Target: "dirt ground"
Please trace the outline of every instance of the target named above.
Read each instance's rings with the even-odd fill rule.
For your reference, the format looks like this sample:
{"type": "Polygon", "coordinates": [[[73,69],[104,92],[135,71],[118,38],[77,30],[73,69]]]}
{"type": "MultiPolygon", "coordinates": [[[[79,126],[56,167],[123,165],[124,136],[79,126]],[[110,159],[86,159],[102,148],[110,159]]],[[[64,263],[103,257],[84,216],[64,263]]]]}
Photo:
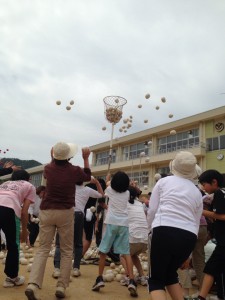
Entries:
{"type": "MultiPolygon", "coordinates": [[[[91,288],[96,278],[98,271],[98,265],[88,264],[90,265],[81,265],[81,276],[77,278],[73,277],[69,287],[66,291],[66,300],[83,300],[81,299],[90,300],[104,300],[131,299],[130,295],[127,289],[127,287],[121,286],[119,282],[115,281],[111,282],[106,282],[105,287],[99,292],[93,292],[91,288]]],[[[29,277],[29,273],[26,265],[20,265],[20,270],[19,274],[25,276],[26,280],[25,285],[19,287],[7,288],[2,287],[5,278],[4,269],[4,265],[0,259],[0,300],[25,300],[27,299],[24,293],[29,277]]],[[[42,288],[39,292],[40,300],[56,300],[55,294],[56,280],[52,277],[53,267],[53,258],[49,256],[48,260],[42,288]]],[[[149,299],[147,288],[139,285],[138,290],[139,299],[149,299]]],[[[110,267],[106,267],[106,269],[110,269],[110,267]]]]}
{"type": "MultiPolygon", "coordinates": [[[[105,287],[98,292],[93,292],[91,289],[95,281],[96,277],[98,273],[98,266],[93,264],[86,265],[81,265],[81,276],[77,278],[71,276],[72,280],[69,286],[66,291],[66,296],[65,300],[116,300],[120,299],[125,300],[129,300],[133,299],[130,295],[127,287],[121,286],[119,282],[115,281],[105,283],[105,287]]],[[[3,283],[5,278],[4,269],[4,264],[2,264],[2,260],[0,258],[0,300],[28,300],[24,293],[27,283],[29,279],[29,273],[27,270],[27,265],[20,265],[20,269],[19,274],[25,276],[26,281],[24,285],[19,287],[7,288],[3,288],[3,283]]],[[[41,300],[58,300],[55,296],[56,280],[52,276],[53,268],[53,257],[49,257],[47,262],[43,284],[42,288],[38,294],[41,300]]],[[[148,293],[147,288],[140,285],[138,285],[138,299],[149,300],[151,299],[148,293]]],[[[105,271],[111,267],[105,266],[105,271]]],[[[34,249],[34,255],[37,248],[36,245],[34,249]]],[[[171,300],[168,294],[167,299],[171,300]]]]}

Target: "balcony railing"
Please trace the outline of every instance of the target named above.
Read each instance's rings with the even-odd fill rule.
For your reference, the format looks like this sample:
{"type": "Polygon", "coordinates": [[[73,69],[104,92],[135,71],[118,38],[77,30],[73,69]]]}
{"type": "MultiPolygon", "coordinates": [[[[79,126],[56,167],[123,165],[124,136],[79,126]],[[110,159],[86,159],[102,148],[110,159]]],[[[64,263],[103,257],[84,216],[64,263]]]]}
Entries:
{"type": "MultiPolygon", "coordinates": [[[[206,149],[206,144],[201,142],[199,143],[191,144],[187,145],[183,145],[175,147],[173,147],[165,149],[157,149],[155,152],[151,150],[150,149],[149,154],[146,154],[146,157],[150,156],[150,157],[159,155],[164,154],[170,153],[182,150],[194,149],[195,148],[206,149]]],[[[115,163],[129,161],[133,161],[140,158],[139,154],[133,154],[129,156],[126,152],[126,154],[123,154],[122,157],[120,157],[116,156],[114,160],[113,159],[112,164],[115,163]]],[[[101,160],[98,160],[95,164],[95,166],[106,165],[108,162],[108,158],[105,158],[101,160]]]]}

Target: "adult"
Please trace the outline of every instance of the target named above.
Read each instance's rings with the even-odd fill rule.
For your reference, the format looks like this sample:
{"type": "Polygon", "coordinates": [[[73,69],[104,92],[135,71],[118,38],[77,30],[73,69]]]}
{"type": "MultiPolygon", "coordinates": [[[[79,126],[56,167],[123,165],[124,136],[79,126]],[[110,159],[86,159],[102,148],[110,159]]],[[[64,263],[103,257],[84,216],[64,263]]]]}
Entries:
{"type": "Polygon", "coordinates": [[[149,208],[147,216],[149,227],[152,233],[150,252],[151,267],[149,275],[149,291],[153,300],[165,300],[166,296],[165,287],[166,287],[172,299],[183,300],[183,292],[178,280],[177,270],[190,255],[194,248],[197,238],[200,220],[203,208],[202,197],[200,192],[192,181],[196,176],[196,158],[191,152],[181,151],[176,155],[174,160],[170,164],[171,173],[175,176],[168,176],[159,180],[154,187],[151,196],[151,204],[149,208]]]}
{"type": "Polygon", "coordinates": [[[38,249],[33,263],[28,286],[25,292],[26,295],[29,300],[37,300],[37,289],[41,288],[42,284],[47,260],[56,231],[59,233],[61,257],[60,271],[55,294],[57,298],[65,298],[65,288],[69,285],[71,264],[73,253],[74,218],[75,194],[75,183],[82,181],[90,181],[91,177],[91,173],[88,160],[90,153],[90,148],[82,148],[82,155],[84,162],[84,169],[78,166],[73,165],[68,161],[77,153],[78,147],[74,144],[60,142],[53,146],[53,160],[45,166],[43,175],[46,179],[46,190],[44,198],[41,203],[39,216],[40,222],[39,224],[40,228],[39,237],[40,245],[38,249]]]}
{"type": "MultiPolygon", "coordinates": [[[[98,179],[92,177],[90,182],[95,184],[97,188],[97,191],[87,186],[84,186],[84,182],[77,182],[76,187],[75,201],[76,203],[74,215],[74,254],[73,269],[72,274],[74,277],[78,277],[81,275],[80,268],[80,262],[82,257],[83,249],[82,237],[83,237],[84,212],[84,209],[89,197],[96,197],[98,198],[103,197],[104,193],[98,179]]],[[[52,276],[55,278],[58,278],[60,273],[60,257],[61,257],[59,240],[56,235],[56,249],[54,257],[54,271],[52,276]]]]}
{"type": "Polygon", "coordinates": [[[20,241],[19,237],[21,236],[21,240],[22,242],[26,242],[28,235],[27,227],[28,217],[28,211],[29,205],[35,201],[35,187],[29,182],[30,176],[25,170],[17,170],[12,173],[11,180],[7,181],[0,185],[0,228],[4,232],[6,239],[7,249],[7,253],[4,272],[7,276],[3,285],[5,287],[12,287],[22,285],[26,279],[22,276],[18,276],[19,264],[19,247],[20,241]],[[20,224],[22,228],[21,235],[20,234],[20,224]]]}

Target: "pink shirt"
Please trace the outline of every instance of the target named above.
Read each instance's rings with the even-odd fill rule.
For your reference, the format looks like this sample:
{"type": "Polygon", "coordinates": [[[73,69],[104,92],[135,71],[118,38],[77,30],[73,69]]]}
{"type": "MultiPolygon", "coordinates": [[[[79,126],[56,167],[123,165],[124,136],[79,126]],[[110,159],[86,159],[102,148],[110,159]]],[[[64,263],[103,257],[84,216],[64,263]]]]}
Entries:
{"type": "Polygon", "coordinates": [[[24,199],[28,199],[31,203],[35,202],[36,192],[35,188],[30,182],[22,180],[17,180],[19,181],[7,181],[0,185],[0,206],[8,207],[13,209],[15,212],[16,216],[20,218],[21,216],[21,209],[24,202],[24,199]]]}

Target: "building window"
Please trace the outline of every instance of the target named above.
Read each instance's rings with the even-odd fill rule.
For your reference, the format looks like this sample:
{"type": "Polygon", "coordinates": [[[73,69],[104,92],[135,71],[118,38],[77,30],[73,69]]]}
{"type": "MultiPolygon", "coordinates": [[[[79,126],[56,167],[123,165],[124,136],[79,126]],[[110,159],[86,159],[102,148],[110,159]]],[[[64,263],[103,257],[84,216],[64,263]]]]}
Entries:
{"type": "Polygon", "coordinates": [[[141,187],[145,185],[148,185],[149,179],[149,172],[147,171],[143,171],[139,172],[127,173],[130,179],[130,180],[134,180],[137,184],[140,188],[141,187]]]}
{"type": "Polygon", "coordinates": [[[145,155],[148,156],[149,154],[149,145],[146,144],[146,142],[142,142],[144,143],[140,143],[124,147],[123,148],[123,159],[126,160],[130,160],[135,159],[140,157],[140,153],[145,152],[145,155]]]}
{"type": "Polygon", "coordinates": [[[42,177],[42,173],[37,173],[39,174],[33,174],[29,177],[31,178],[31,183],[36,187],[40,186],[41,185],[42,177]]]}
{"type": "MultiPolygon", "coordinates": [[[[101,165],[103,165],[108,164],[109,158],[109,151],[104,151],[106,152],[103,152],[96,154],[96,166],[101,165]]],[[[116,151],[114,148],[112,151],[112,158],[111,162],[114,163],[116,160],[116,151]]]]}
{"type": "Polygon", "coordinates": [[[156,173],[163,174],[168,174],[166,175],[170,174],[170,170],[169,167],[160,167],[162,168],[158,168],[156,171],[156,173]]]}
{"type": "Polygon", "coordinates": [[[208,138],[206,141],[207,147],[207,151],[211,151],[225,149],[225,135],[221,135],[221,136],[214,137],[212,138],[208,138]]]}
{"type": "Polygon", "coordinates": [[[158,152],[159,154],[177,151],[178,150],[191,148],[199,146],[199,130],[198,128],[187,131],[178,133],[178,134],[166,136],[159,139],[158,140],[158,152]]]}

